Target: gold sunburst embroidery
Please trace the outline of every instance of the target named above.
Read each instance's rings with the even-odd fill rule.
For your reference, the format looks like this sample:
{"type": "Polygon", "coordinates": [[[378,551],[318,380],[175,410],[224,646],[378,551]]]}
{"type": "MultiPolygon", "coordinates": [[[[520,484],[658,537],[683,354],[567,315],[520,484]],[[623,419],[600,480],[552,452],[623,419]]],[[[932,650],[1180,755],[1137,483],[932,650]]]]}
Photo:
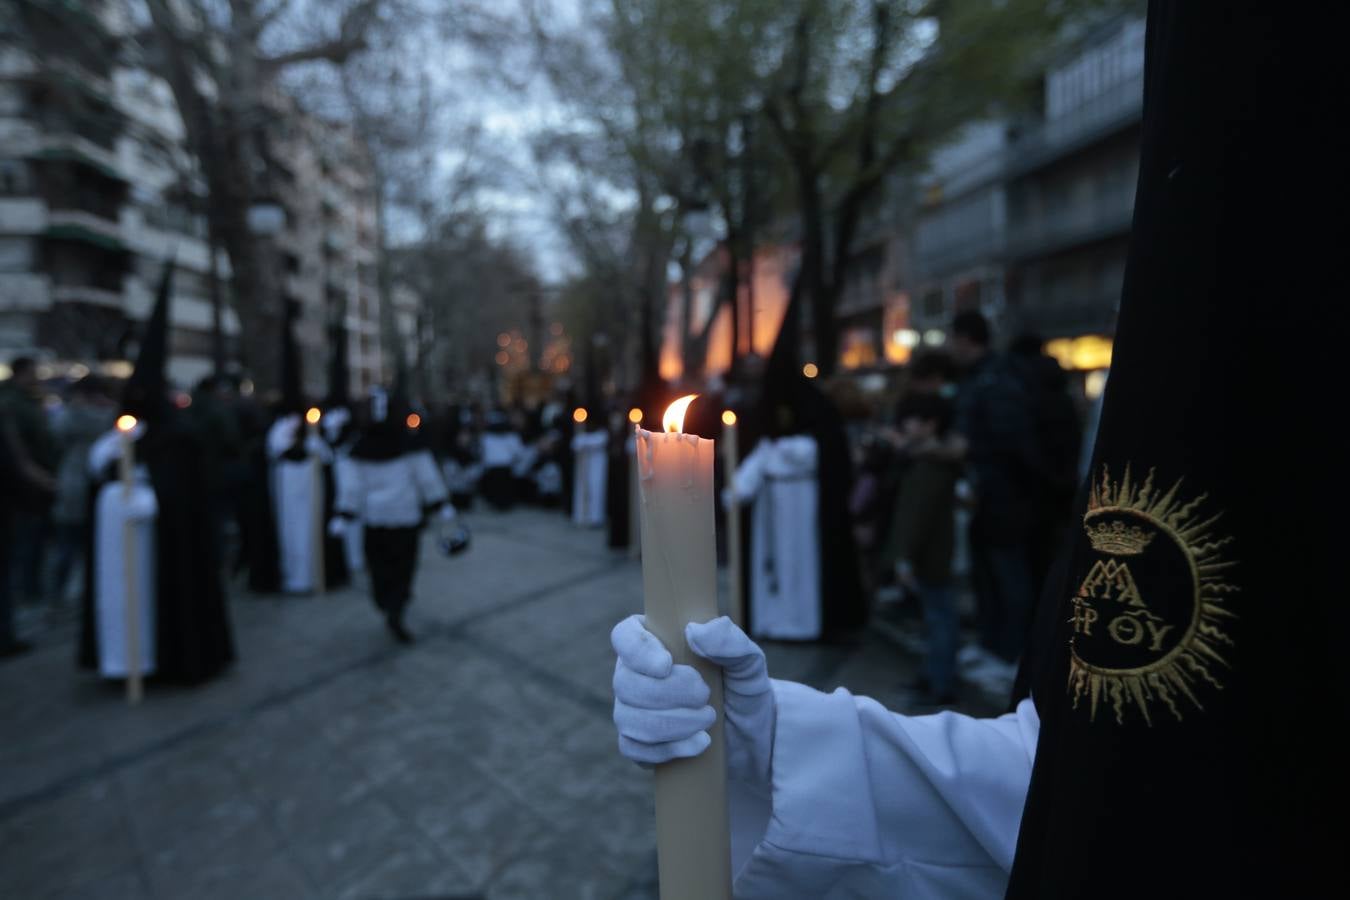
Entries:
{"type": "Polygon", "coordinates": [[[1185,502],[1181,497],[1182,479],[1163,492],[1155,488],[1153,469],[1142,483],[1136,483],[1128,465],[1120,482],[1115,484],[1106,468],[1091,486],[1083,524],[1097,556],[1072,601],[1069,686],[1074,708],[1085,702],[1092,721],[1103,704],[1109,704],[1118,724],[1124,724],[1127,709],[1135,708],[1149,726],[1153,726],[1150,704],[1161,703],[1175,719],[1182,720],[1184,703],[1203,711],[1202,695],[1207,689],[1222,690],[1221,674],[1231,666],[1224,652],[1234,645],[1224,626],[1236,616],[1229,601],[1239,589],[1227,579],[1236,564],[1228,555],[1232,539],[1215,531],[1223,513],[1202,513],[1207,494],[1185,502]],[[1149,604],[1149,584],[1138,584],[1130,566],[1159,536],[1171,540],[1188,571],[1174,577],[1190,577],[1189,608],[1160,616],[1149,604]],[[1086,648],[1094,640],[1096,648],[1133,650],[1132,665],[1110,664],[1086,648]]]}

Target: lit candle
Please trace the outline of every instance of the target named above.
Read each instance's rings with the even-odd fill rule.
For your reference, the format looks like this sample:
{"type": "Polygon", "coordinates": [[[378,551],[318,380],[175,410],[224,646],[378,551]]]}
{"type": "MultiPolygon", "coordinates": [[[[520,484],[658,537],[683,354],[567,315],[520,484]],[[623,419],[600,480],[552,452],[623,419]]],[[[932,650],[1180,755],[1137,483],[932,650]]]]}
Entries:
{"type": "MultiPolygon", "coordinates": [[[[640,533],[641,510],[640,489],[636,459],[636,436],[634,435],[625,447],[625,460],[628,464],[629,471],[628,538],[628,556],[632,559],[639,559],[641,546],[640,533]]],[[[636,406],[629,410],[628,418],[631,424],[637,426],[641,424],[644,412],[636,406]]]]}
{"type": "Polygon", "coordinates": [[[306,413],[308,443],[315,449],[310,453],[311,488],[310,492],[311,546],[312,579],[317,593],[325,592],[325,547],[326,525],[324,518],[324,499],[325,489],[321,459],[317,451],[317,442],[320,438],[319,425],[322,415],[320,408],[312,407],[306,413]]]}
{"type": "Polygon", "coordinates": [[[645,622],[649,630],[663,642],[677,664],[692,665],[708,683],[717,719],[709,731],[711,744],[701,755],[656,766],[654,776],[660,895],[663,900],[727,900],[731,897],[730,845],[727,812],[721,669],[692,653],[683,637],[687,623],[709,621],[717,616],[713,462],[714,442],[680,431],[693,395],[677,400],[666,412],[663,432],[655,433],[636,427],[641,509],[645,622]]]}
{"type": "MultiPolygon", "coordinates": [[[[136,552],[137,523],[128,516],[123,521],[124,606],[126,645],[126,694],[128,703],[133,706],[140,702],[143,693],[140,662],[140,618],[137,572],[138,556],[136,552]]],[[[137,424],[136,417],[122,414],[116,421],[120,444],[119,473],[123,489],[123,506],[129,506],[133,495],[135,453],[132,433],[137,424]]]]}
{"type": "Polygon", "coordinates": [[[726,483],[731,500],[726,511],[727,531],[727,552],[729,575],[729,615],[739,627],[744,627],[744,601],[742,575],[740,506],[734,495],[734,481],[738,463],[738,442],[737,417],[734,411],[727,410],[721,415],[724,426],[722,449],[726,483]]]}

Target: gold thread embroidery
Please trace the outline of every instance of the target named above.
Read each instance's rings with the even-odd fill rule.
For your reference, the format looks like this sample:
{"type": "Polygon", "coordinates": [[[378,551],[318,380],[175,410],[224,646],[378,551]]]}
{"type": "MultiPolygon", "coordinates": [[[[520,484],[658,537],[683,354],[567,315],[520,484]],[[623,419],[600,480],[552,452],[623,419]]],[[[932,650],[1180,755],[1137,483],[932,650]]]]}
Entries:
{"type": "Polygon", "coordinates": [[[1237,562],[1224,556],[1233,539],[1214,533],[1223,513],[1200,518],[1198,512],[1208,498],[1203,494],[1187,503],[1180,502],[1181,479],[1159,496],[1151,469],[1142,485],[1135,484],[1128,464],[1119,485],[1113,482],[1106,466],[1090,486],[1083,526],[1097,556],[1072,599],[1069,688],[1075,710],[1084,699],[1093,722],[1100,706],[1108,701],[1118,724],[1124,724],[1127,709],[1136,709],[1151,728],[1150,704],[1161,703],[1178,722],[1183,719],[1180,696],[1203,712],[1199,691],[1204,683],[1219,691],[1224,689],[1215,669],[1231,667],[1221,650],[1234,646],[1222,623],[1237,616],[1228,599],[1240,589],[1225,579],[1237,562]],[[1135,569],[1150,547],[1191,583],[1183,609],[1157,610],[1151,605],[1147,580],[1141,589],[1135,569]]]}

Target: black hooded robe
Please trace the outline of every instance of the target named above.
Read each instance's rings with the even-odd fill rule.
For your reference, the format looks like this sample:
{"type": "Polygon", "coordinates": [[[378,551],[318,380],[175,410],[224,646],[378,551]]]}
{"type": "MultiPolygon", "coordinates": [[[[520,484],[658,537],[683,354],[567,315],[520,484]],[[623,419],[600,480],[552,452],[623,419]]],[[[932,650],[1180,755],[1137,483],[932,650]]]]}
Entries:
{"type": "MultiPolygon", "coordinates": [[[[156,537],[155,574],[156,583],[155,618],[156,667],[152,677],[158,681],[189,684],[204,682],[222,672],[235,658],[233,637],[221,575],[220,547],[205,513],[211,500],[207,475],[207,454],[199,438],[183,421],[172,420],[151,425],[136,447],[138,462],[146,465],[159,510],[153,527],[156,537]]],[[[94,583],[97,568],[92,564],[96,545],[92,528],[82,609],[78,662],[84,668],[98,669],[99,656],[94,583]]],[[[104,485],[116,479],[114,466],[93,484],[91,500],[104,485]]]]}
{"type": "Polygon", "coordinates": [[[1344,165],[1328,157],[1332,118],[1306,116],[1301,104],[1339,89],[1339,58],[1312,45],[1328,25],[1317,15],[1264,4],[1153,2],[1149,10],[1142,152],[1133,227],[1114,358],[1087,489],[1078,498],[1074,527],[1041,605],[1019,688],[1034,699],[1041,725],[1008,898],[1311,897],[1337,893],[1346,795],[1341,728],[1348,714],[1343,670],[1346,603],[1337,550],[1344,443],[1328,437],[1325,414],[1342,382],[1331,362],[1271,334],[1272,303],[1314,297],[1338,232],[1308,206],[1331,200],[1311,186],[1329,187],[1344,165]]]}

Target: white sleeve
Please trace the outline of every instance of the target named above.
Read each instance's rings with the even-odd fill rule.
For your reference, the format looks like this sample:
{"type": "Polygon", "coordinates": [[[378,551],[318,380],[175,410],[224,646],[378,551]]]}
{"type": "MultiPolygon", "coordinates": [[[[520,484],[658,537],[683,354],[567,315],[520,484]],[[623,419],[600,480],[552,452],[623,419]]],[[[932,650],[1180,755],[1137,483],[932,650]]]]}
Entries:
{"type": "Polygon", "coordinates": [[[768,441],[761,441],[754,451],[739,464],[732,480],[732,493],[736,502],[745,503],[757,496],[763,483],[763,472],[767,457],[768,441]]]}
{"type": "Polygon", "coordinates": [[[1039,730],[1039,719],[1031,700],[1023,701],[1014,713],[986,720],[948,712],[914,717],[894,714],[875,702],[840,689],[827,695],[795,683],[775,681],[776,719],[772,757],[771,809],[754,810],[751,792],[732,789],[732,827],[743,831],[733,838],[737,898],[832,898],[837,897],[1002,898],[1011,868],[1039,730]],[[764,829],[759,835],[743,833],[756,822],[764,829]]]}
{"type": "Polygon", "coordinates": [[[334,470],[335,486],[335,501],[334,506],[337,513],[360,518],[364,511],[363,464],[357,460],[345,455],[337,457],[334,470]]]}
{"type": "Polygon", "coordinates": [[[411,457],[413,481],[416,485],[420,502],[423,507],[439,506],[448,500],[448,494],[443,480],[436,466],[433,456],[429,450],[419,450],[411,457]]]}

